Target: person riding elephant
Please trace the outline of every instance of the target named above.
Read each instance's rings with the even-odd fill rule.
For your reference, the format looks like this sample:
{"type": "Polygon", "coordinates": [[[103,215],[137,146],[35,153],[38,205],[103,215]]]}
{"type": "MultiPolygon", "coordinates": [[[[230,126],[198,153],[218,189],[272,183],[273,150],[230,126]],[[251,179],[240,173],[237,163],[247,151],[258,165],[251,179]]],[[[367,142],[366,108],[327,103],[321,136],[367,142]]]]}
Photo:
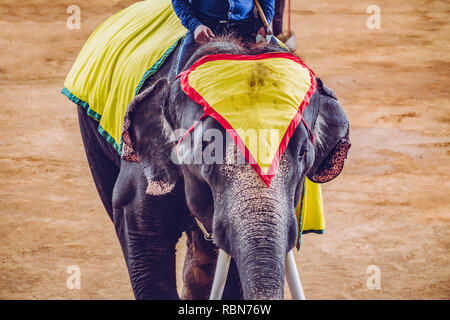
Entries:
{"type": "MultiPolygon", "coordinates": [[[[189,58],[198,46],[207,42],[218,35],[229,33],[233,33],[238,37],[248,42],[255,42],[257,33],[264,38],[266,35],[266,30],[260,18],[256,17],[254,13],[254,0],[233,0],[229,1],[211,0],[172,0],[172,4],[175,12],[180,19],[184,27],[188,29],[180,54],[177,67],[177,73],[179,73],[189,58]]],[[[275,0],[259,0],[261,7],[268,22],[270,24],[273,19],[275,10],[275,0]]]]}

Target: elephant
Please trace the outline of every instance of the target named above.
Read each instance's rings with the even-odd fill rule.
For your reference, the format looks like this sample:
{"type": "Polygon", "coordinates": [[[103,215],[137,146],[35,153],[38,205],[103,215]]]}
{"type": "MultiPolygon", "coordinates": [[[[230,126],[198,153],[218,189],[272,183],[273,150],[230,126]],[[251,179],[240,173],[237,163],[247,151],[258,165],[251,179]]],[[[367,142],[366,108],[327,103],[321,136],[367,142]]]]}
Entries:
{"type": "MultiPolygon", "coordinates": [[[[97,131],[98,123],[78,106],[78,115],[81,134],[92,176],[103,204],[114,225],[126,263],[135,299],[208,299],[211,289],[219,251],[227,253],[231,259],[222,299],[284,299],[285,257],[295,246],[299,230],[295,210],[300,199],[306,176],[316,182],[327,182],[340,173],[349,147],[349,122],[333,91],[324,85],[321,79],[317,78],[317,88],[302,116],[315,137],[313,142],[305,125],[298,125],[281,159],[277,174],[269,187],[265,186],[248,163],[194,163],[187,161],[173,162],[173,151],[177,144],[172,134],[175,130],[189,127],[202,116],[203,108],[187,97],[180,87],[180,81],[175,72],[179,48],[172,52],[158,72],[148,79],[132,103],[134,107],[129,116],[129,138],[140,161],[131,162],[121,158],[117,152],[97,131]],[[184,231],[186,235],[186,256],[183,268],[184,287],[181,296],[177,292],[175,267],[176,245],[184,231]],[[203,230],[214,235],[213,241],[207,241],[203,230]]],[[[229,54],[250,55],[285,50],[275,45],[250,45],[228,38],[219,38],[199,47],[189,60],[183,70],[205,55],[225,53],[229,54]]],[[[185,159],[208,147],[208,141],[202,141],[190,149],[180,144],[178,149],[185,159]]],[[[201,120],[202,130],[215,129],[226,135],[225,129],[209,116],[201,120]]],[[[240,152],[232,141],[228,140],[223,146],[225,157],[229,158],[240,152]]]]}

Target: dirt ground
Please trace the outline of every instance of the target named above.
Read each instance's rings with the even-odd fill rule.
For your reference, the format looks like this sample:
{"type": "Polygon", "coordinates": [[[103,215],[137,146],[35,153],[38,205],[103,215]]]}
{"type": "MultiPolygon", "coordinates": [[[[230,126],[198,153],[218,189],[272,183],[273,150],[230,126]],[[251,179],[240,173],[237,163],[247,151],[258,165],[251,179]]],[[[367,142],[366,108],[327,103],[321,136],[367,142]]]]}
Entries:
{"type": "MultiPolygon", "coordinates": [[[[353,146],[343,173],[338,179],[323,186],[327,223],[325,235],[304,235],[301,250],[296,256],[306,296],[310,299],[450,299],[449,231],[450,121],[450,3],[446,1],[301,1],[293,0],[293,27],[297,35],[298,52],[306,62],[337,94],[350,119],[353,146]],[[371,14],[365,10],[374,3],[381,9],[381,29],[369,30],[365,23],[371,14]],[[379,267],[380,289],[369,289],[370,266],[379,267]]],[[[99,23],[134,1],[91,0],[25,1],[0,0],[0,214],[0,299],[133,299],[123,257],[112,225],[98,198],[86,161],[78,128],[75,106],[59,93],[66,75],[84,42],[99,23]],[[68,30],[66,8],[73,3],[81,7],[81,30],[68,30]],[[80,266],[82,288],[69,290],[66,284],[70,265],[80,266]]],[[[181,270],[185,243],[179,241],[178,275],[181,270]]]]}

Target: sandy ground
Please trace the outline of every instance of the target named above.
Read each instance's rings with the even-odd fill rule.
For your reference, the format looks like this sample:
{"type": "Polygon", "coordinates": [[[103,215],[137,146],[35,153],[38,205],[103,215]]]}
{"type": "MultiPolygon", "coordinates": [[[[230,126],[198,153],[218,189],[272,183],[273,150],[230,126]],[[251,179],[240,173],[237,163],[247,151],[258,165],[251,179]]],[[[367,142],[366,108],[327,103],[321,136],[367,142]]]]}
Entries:
{"type": "MultiPolygon", "coordinates": [[[[339,178],[323,187],[327,222],[326,234],[304,236],[301,250],[296,256],[307,299],[450,299],[449,249],[450,245],[449,220],[450,90],[450,5],[448,1],[375,1],[381,9],[381,30],[369,30],[366,26],[368,1],[299,1],[293,0],[293,25],[297,35],[298,51],[308,65],[336,92],[351,121],[353,146],[343,174],[339,178]],[[379,266],[381,289],[368,289],[368,266],[379,266]]],[[[0,299],[133,299],[123,257],[112,226],[99,200],[87,166],[78,127],[75,106],[60,94],[65,76],[85,40],[101,21],[134,1],[93,0],[89,1],[0,0],[0,203],[0,299]],[[73,3],[79,5],[82,11],[81,30],[66,29],[66,8],[73,3]],[[81,268],[81,289],[69,290],[66,285],[67,267],[75,264],[81,268]]],[[[180,240],[178,266],[181,271],[184,243],[180,240]]]]}

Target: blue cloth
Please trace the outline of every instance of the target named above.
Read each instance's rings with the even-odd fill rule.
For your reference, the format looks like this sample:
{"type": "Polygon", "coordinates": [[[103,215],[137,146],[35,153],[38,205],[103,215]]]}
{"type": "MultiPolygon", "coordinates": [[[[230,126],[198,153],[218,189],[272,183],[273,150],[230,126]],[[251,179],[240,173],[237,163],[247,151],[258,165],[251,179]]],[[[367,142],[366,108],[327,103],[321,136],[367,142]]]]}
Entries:
{"type": "MultiPolygon", "coordinates": [[[[253,17],[253,13],[254,1],[252,0],[188,0],[172,0],[172,4],[175,11],[184,26],[191,31],[194,31],[196,27],[202,24],[202,18],[209,19],[213,19],[227,21],[238,21],[253,17]]],[[[259,0],[260,4],[267,19],[270,25],[274,15],[274,4],[275,0],[259,0]]]]}

